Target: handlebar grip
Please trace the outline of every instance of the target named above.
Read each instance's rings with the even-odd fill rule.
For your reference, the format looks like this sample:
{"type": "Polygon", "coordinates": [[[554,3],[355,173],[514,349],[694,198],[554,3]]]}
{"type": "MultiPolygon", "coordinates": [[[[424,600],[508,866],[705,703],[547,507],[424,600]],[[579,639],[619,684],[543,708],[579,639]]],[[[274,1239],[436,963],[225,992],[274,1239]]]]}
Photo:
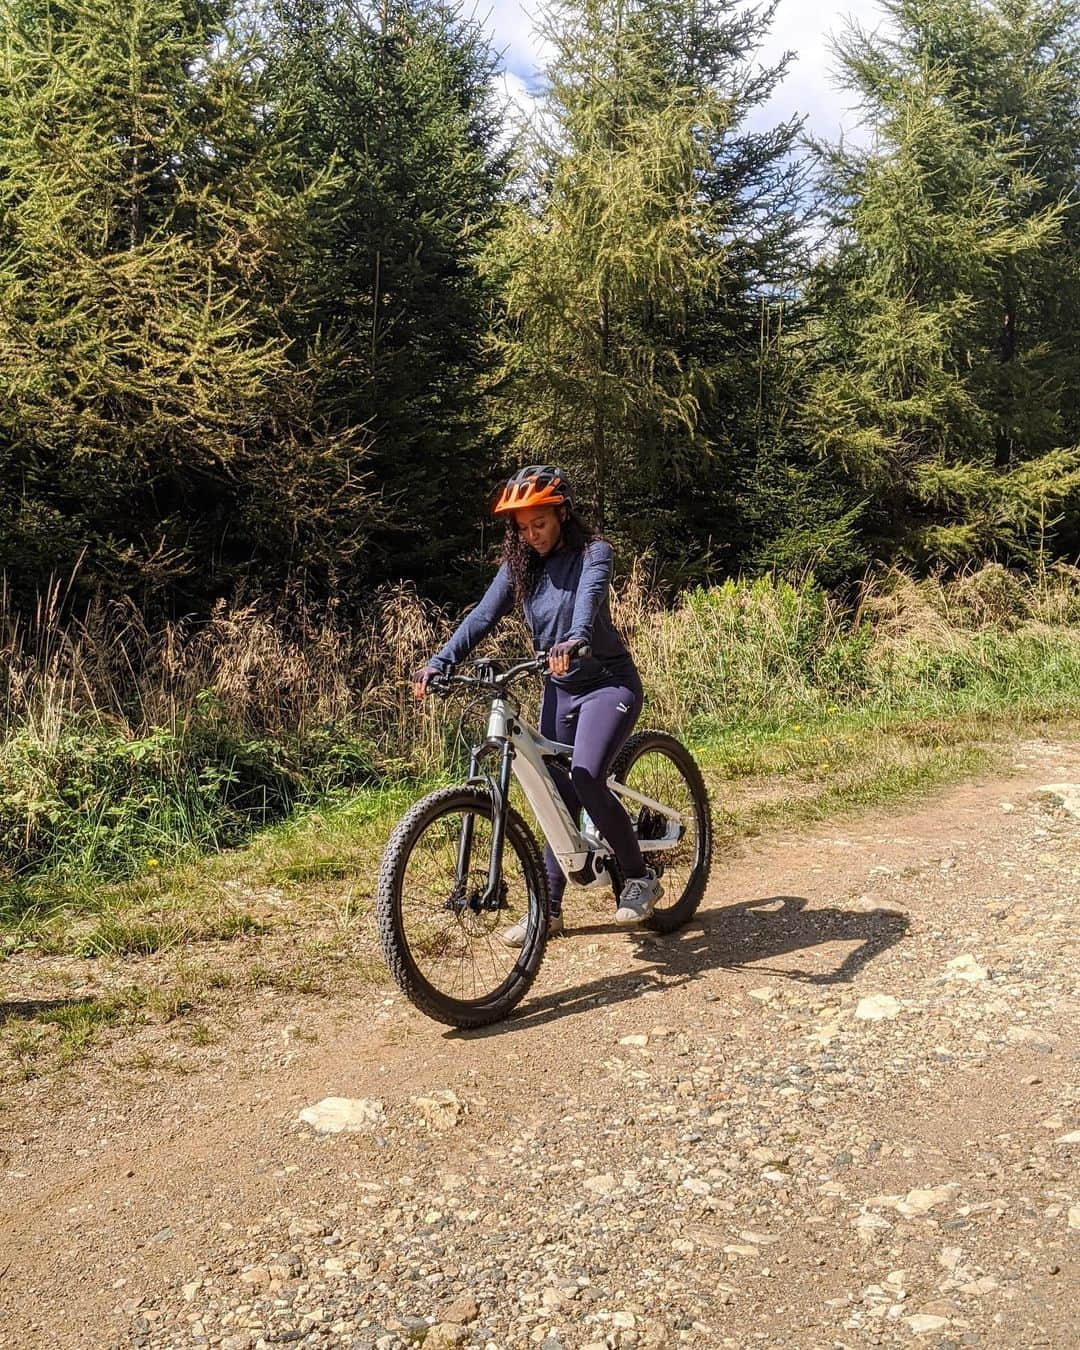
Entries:
{"type": "MultiPolygon", "coordinates": [[[[591,657],[592,653],[591,645],[583,641],[575,643],[571,650],[571,656],[581,656],[586,658],[591,657]]],[[[551,654],[551,651],[541,651],[537,657],[537,661],[543,666],[548,660],[551,654]]]]}

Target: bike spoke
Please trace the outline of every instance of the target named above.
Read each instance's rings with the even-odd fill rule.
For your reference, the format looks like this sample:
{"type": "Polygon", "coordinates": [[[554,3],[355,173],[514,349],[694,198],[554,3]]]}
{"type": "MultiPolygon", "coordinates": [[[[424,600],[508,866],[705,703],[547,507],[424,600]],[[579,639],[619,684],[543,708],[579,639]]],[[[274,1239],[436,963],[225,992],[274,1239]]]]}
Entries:
{"type": "Polygon", "coordinates": [[[401,925],[410,953],[424,979],[443,996],[473,1002],[490,996],[502,987],[514,971],[519,953],[499,941],[495,933],[520,917],[527,909],[527,890],[521,864],[508,841],[503,852],[503,879],[508,907],[496,910],[478,907],[486,889],[492,842],[492,824],[485,815],[457,809],[433,821],[417,840],[406,864],[401,887],[401,925]],[[471,820],[472,834],[468,872],[463,890],[458,883],[457,872],[460,842],[466,819],[471,820]]]}
{"type": "MultiPolygon", "coordinates": [[[[679,813],[685,830],[682,838],[668,849],[645,852],[646,863],[662,863],[665,897],[660,906],[676,903],[684,891],[698,863],[700,829],[693,791],[680,767],[659,749],[651,749],[644,752],[632,765],[623,780],[626,786],[679,813]]],[[[668,827],[668,820],[645,807],[626,802],[641,838],[660,837],[668,827]]]]}

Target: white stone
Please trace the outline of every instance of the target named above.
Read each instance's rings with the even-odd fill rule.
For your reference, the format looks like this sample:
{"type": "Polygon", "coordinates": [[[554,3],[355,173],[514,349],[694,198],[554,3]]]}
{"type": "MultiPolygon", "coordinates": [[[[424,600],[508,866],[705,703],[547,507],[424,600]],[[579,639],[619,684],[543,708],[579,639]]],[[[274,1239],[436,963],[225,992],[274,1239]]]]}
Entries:
{"type": "Polygon", "coordinates": [[[1076,1130],[1065,1134],[1057,1138],[1056,1142],[1063,1144],[1080,1144],[1080,1130],[1076,1130]]]}
{"type": "Polygon", "coordinates": [[[901,1009],[901,1004],[899,1000],[892,996],[884,994],[873,994],[862,998],[856,1006],[854,1014],[856,1019],[869,1021],[888,1020],[894,1020],[898,1015],[901,1009]]]}
{"type": "MultiPolygon", "coordinates": [[[[1019,1045],[1030,1045],[1036,1048],[1051,1049],[1055,1040],[1052,1035],[1036,1028],[1020,1025],[1011,1025],[1006,1029],[1005,1038],[1008,1043],[1019,1045]]],[[[1039,1081],[1036,1077],[1035,1082],[1039,1081]]]]}
{"type": "Polygon", "coordinates": [[[1070,1206],[1067,1220],[1069,1229],[1080,1229],[1080,1205],[1076,1206],[1070,1206]]]}
{"type": "Polygon", "coordinates": [[[385,1116],[382,1102],[374,1099],[360,1098],[328,1097],[301,1111],[298,1118],[299,1122],[310,1126],[319,1133],[330,1134],[363,1130],[381,1122],[385,1116]]]}
{"type": "Polygon", "coordinates": [[[586,1189],[594,1194],[603,1195],[609,1194],[617,1188],[617,1182],[611,1174],[599,1174],[587,1178],[583,1184],[586,1189]]]}
{"type": "Polygon", "coordinates": [[[1044,795],[1053,799],[1054,804],[1073,816],[1080,817],[1080,784],[1058,783],[1041,786],[1035,790],[1037,795],[1044,795]]]}
{"type": "Polygon", "coordinates": [[[978,963],[972,955],[966,953],[947,962],[946,967],[946,978],[963,980],[969,982],[978,982],[987,979],[988,973],[986,968],[978,963]]]}
{"type": "Polygon", "coordinates": [[[853,1221],[859,1243],[865,1247],[870,1247],[878,1243],[891,1228],[890,1224],[878,1214],[862,1213],[853,1221]]]}
{"type": "Polygon", "coordinates": [[[932,1188],[924,1189],[919,1188],[911,1190],[897,1206],[898,1212],[906,1217],[912,1217],[924,1215],[937,1206],[952,1201],[959,1192],[959,1186],[955,1183],[949,1183],[932,1188]]]}
{"type": "Polygon", "coordinates": [[[453,1128],[464,1117],[467,1107],[451,1089],[443,1089],[426,1096],[418,1096],[412,1101],[431,1128],[444,1130],[453,1128]]]}
{"type": "Polygon", "coordinates": [[[863,893],[852,904],[852,908],[858,912],[871,914],[876,913],[887,915],[904,915],[908,912],[902,905],[895,901],[876,897],[868,893],[863,893]]]}
{"type": "Polygon", "coordinates": [[[459,1345],[467,1339],[469,1334],[467,1328],[451,1323],[442,1323],[432,1326],[425,1336],[423,1343],[427,1350],[448,1350],[459,1345]]]}
{"type": "Polygon", "coordinates": [[[982,1276],[976,1280],[960,1286],[959,1293],[974,1297],[980,1297],[995,1290],[999,1287],[999,1283],[993,1276],[982,1276]]]}
{"type": "Polygon", "coordinates": [[[649,1037],[645,1034],[631,1034],[620,1038],[618,1043],[622,1046],[632,1048],[645,1048],[649,1042],[649,1037]]]}
{"type": "Polygon", "coordinates": [[[927,1334],[946,1329],[949,1325],[949,1319],[943,1316],[926,1314],[910,1316],[905,1319],[914,1334],[927,1334]]]}

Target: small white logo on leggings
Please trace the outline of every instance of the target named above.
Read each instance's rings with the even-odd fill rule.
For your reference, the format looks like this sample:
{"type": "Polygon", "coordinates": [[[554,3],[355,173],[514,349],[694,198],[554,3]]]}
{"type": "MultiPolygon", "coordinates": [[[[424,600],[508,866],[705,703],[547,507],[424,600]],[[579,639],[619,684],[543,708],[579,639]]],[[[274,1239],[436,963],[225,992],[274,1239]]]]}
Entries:
{"type": "Polygon", "coordinates": [[[618,711],[624,713],[629,712],[631,706],[621,702],[617,704],[618,711]]]}

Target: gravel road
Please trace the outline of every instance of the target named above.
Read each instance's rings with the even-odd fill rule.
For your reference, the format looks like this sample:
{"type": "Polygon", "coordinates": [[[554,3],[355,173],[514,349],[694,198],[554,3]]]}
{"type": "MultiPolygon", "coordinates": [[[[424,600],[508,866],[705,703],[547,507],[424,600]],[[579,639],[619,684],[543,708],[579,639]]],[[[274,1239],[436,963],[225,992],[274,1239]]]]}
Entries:
{"type": "Polygon", "coordinates": [[[324,999],[266,989],[234,1011],[226,1035],[186,1072],[121,1073],[91,1057],[59,1074],[7,1090],[0,1115],[0,1347],[400,1347],[577,1350],[613,1347],[1077,1346],[1080,1136],[1076,1018],[1080,820],[1039,785],[1080,782],[1080,745],[1038,741],[1015,746],[1012,770],[911,805],[758,840],[717,861],[708,902],[693,925],[673,938],[626,934],[569,910],[570,936],[553,943],[537,986],[512,1022],[482,1033],[456,1034],[425,1020],[385,987],[324,999]],[[357,1129],[324,1135],[298,1117],[324,1098],[347,1098],[357,1129]]]}

